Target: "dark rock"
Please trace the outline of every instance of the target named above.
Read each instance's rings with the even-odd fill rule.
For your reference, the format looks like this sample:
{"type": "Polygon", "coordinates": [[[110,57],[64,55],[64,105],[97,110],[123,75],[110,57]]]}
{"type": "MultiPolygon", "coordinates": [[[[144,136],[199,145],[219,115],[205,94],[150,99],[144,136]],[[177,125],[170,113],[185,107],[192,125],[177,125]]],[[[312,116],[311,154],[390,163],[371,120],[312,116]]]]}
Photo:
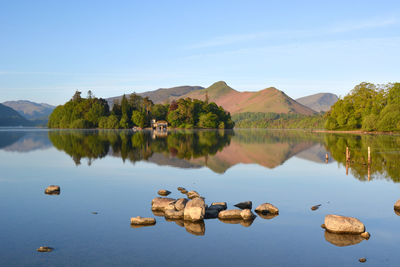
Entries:
{"type": "Polygon", "coordinates": [[[311,208],[312,211],[316,211],[314,210],[320,209],[318,208],[322,205],[320,204],[313,206],[311,208]]]}
{"type": "Polygon", "coordinates": [[[208,208],[207,210],[206,208],[205,215],[204,219],[211,219],[218,218],[219,210],[215,209],[212,209],[208,208]]]}
{"type": "Polygon", "coordinates": [[[239,208],[242,209],[252,209],[252,201],[244,201],[246,202],[241,202],[237,204],[234,205],[234,206],[239,208]]]}

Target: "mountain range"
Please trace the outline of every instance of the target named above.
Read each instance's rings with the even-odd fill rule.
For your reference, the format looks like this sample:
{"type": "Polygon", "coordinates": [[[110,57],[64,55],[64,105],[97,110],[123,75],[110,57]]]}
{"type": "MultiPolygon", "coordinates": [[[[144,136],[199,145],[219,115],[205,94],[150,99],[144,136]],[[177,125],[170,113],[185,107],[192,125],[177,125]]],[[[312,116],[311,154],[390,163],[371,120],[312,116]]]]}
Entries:
{"type": "MultiPolygon", "coordinates": [[[[223,81],[219,81],[206,88],[199,86],[184,86],[169,88],[163,88],[153,91],[148,91],[137,95],[148,97],[156,104],[167,103],[177,99],[189,97],[193,99],[205,100],[207,97],[210,102],[214,102],[233,114],[245,112],[263,112],[286,113],[291,113],[307,115],[311,115],[321,111],[326,111],[329,104],[335,102],[332,98],[337,100],[337,96],[332,94],[326,93],[318,94],[318,98],[313,95],[302,98],[302,103],[291,98],[281,91],[273,87],[270,87],[259,91],[251,92],[240,92],[230,87],[223,81]]],[[[108,98],[107,100],[111,107],[115,100],[120,100],[123,96],[108,98]]]]}
{"type": "MultiPolygon", "coordinates": [[[[223,81],[219,81],[206,88],[199,86],[181,86],[169,88],[162,88],[137,94],[143,97],[147,97],[155,103],[158,104],[168,103],[176,99],[189,97],[193,99],[208,100],[221,106],[232,114],[247,112],[261,112],[265,113],[269,112],[291,114],[312,115],[321,111],[326,112],[339,99],[336,95],[329,93],[321,93],[303,97],[295,100],[288,96],[284,92],[272,87],[257,91],[252,92],[248,91],[240,92],[230,87],[223,81]]],[[[1,104],[0,111],[0,126],[22,126],[45,125],[49,116],[55,107],[44,103],[37,103],[26,100],[20,100],[16,101],[7,101],[1,104]]],[[[117,96],[106,99],[111,107],[115,101],[120,101],[123,96],[117,96]]]]}

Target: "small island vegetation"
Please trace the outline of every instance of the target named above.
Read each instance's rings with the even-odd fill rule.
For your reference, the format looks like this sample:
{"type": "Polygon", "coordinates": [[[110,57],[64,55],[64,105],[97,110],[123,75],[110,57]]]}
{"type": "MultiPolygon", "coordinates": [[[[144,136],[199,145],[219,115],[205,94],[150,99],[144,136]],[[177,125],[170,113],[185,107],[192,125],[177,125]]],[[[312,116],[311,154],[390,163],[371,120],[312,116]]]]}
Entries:
{"type": "Polygon", "coordinates": [[[133,93],[127,97],[124,94],[121,101],[115,101],[111,109],[105,99],[95,97],[90,90],[86,99],[81,96],[81,92],[77,91],[71,99],[66,103],[55,108],[49,118],[48,128],[68,128],[79,129],[92,128],[115,129],[128,129],[135,126],[140,128],[149,127],[151,120],[166,120],[170,126],[176,128],[208,128],[231,129],[235,126],[230,114],[221,107],[212,102],[198,100],[189,98],[179,99],[168,104],[155,104],[147,97],[142,97],[133,93]]]}

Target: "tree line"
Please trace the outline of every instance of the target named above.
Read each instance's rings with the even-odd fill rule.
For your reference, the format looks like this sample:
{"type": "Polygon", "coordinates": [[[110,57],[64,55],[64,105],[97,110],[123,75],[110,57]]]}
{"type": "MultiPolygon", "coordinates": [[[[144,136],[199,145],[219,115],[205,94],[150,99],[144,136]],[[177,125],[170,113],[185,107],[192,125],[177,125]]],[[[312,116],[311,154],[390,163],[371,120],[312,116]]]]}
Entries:
{"type": "Polygon", "coordinates": [[[120,101],[114,101],[111,110],[106,100],[95,97],[90,90],[86,98],[81,97],[81,92],[76,91],[73,97],[66,103],[55,108],[49,118],[48,128],[93,128],[116,129],[128,129],[134,126],[142,128],[150,126],[152,119],[159,120],[164,120],[168,122],[170,126],[177,128],[211,128],[230,129],[234,127],[234,122],[232,121],[230,113],[214,103],[189,98],[173,101],[169,104],[154,104],[148,97],[144,97],[134,94],[128,96],[124,95],[120,101]]]}

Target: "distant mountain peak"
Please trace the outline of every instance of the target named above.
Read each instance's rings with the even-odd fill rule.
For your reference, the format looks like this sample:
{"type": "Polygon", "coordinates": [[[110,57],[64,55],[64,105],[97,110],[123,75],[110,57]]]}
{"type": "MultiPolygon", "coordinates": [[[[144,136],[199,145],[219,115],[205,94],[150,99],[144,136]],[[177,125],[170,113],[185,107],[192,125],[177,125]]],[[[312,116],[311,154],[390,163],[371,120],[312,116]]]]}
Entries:
{"type": "Polygon", "coordinates": [[[51,113],[55,107],[48,104],[40,103],[33,102],[28,100],[18,100],[14,101],[7,101],[2,104],[15,110],[21,114],[24,117],[30,120],[46,120],[51,113]]]}
{"type": "Polygon", "coordinates": [[[318,112],[322,112],[321,111],[325,112],[330,110],[331,106],[337,102],[338,98],[338,96],[334,94],[330,93],[318,93],[311,95],[307,96],[296,99],[296,101],[318,112]]]}

